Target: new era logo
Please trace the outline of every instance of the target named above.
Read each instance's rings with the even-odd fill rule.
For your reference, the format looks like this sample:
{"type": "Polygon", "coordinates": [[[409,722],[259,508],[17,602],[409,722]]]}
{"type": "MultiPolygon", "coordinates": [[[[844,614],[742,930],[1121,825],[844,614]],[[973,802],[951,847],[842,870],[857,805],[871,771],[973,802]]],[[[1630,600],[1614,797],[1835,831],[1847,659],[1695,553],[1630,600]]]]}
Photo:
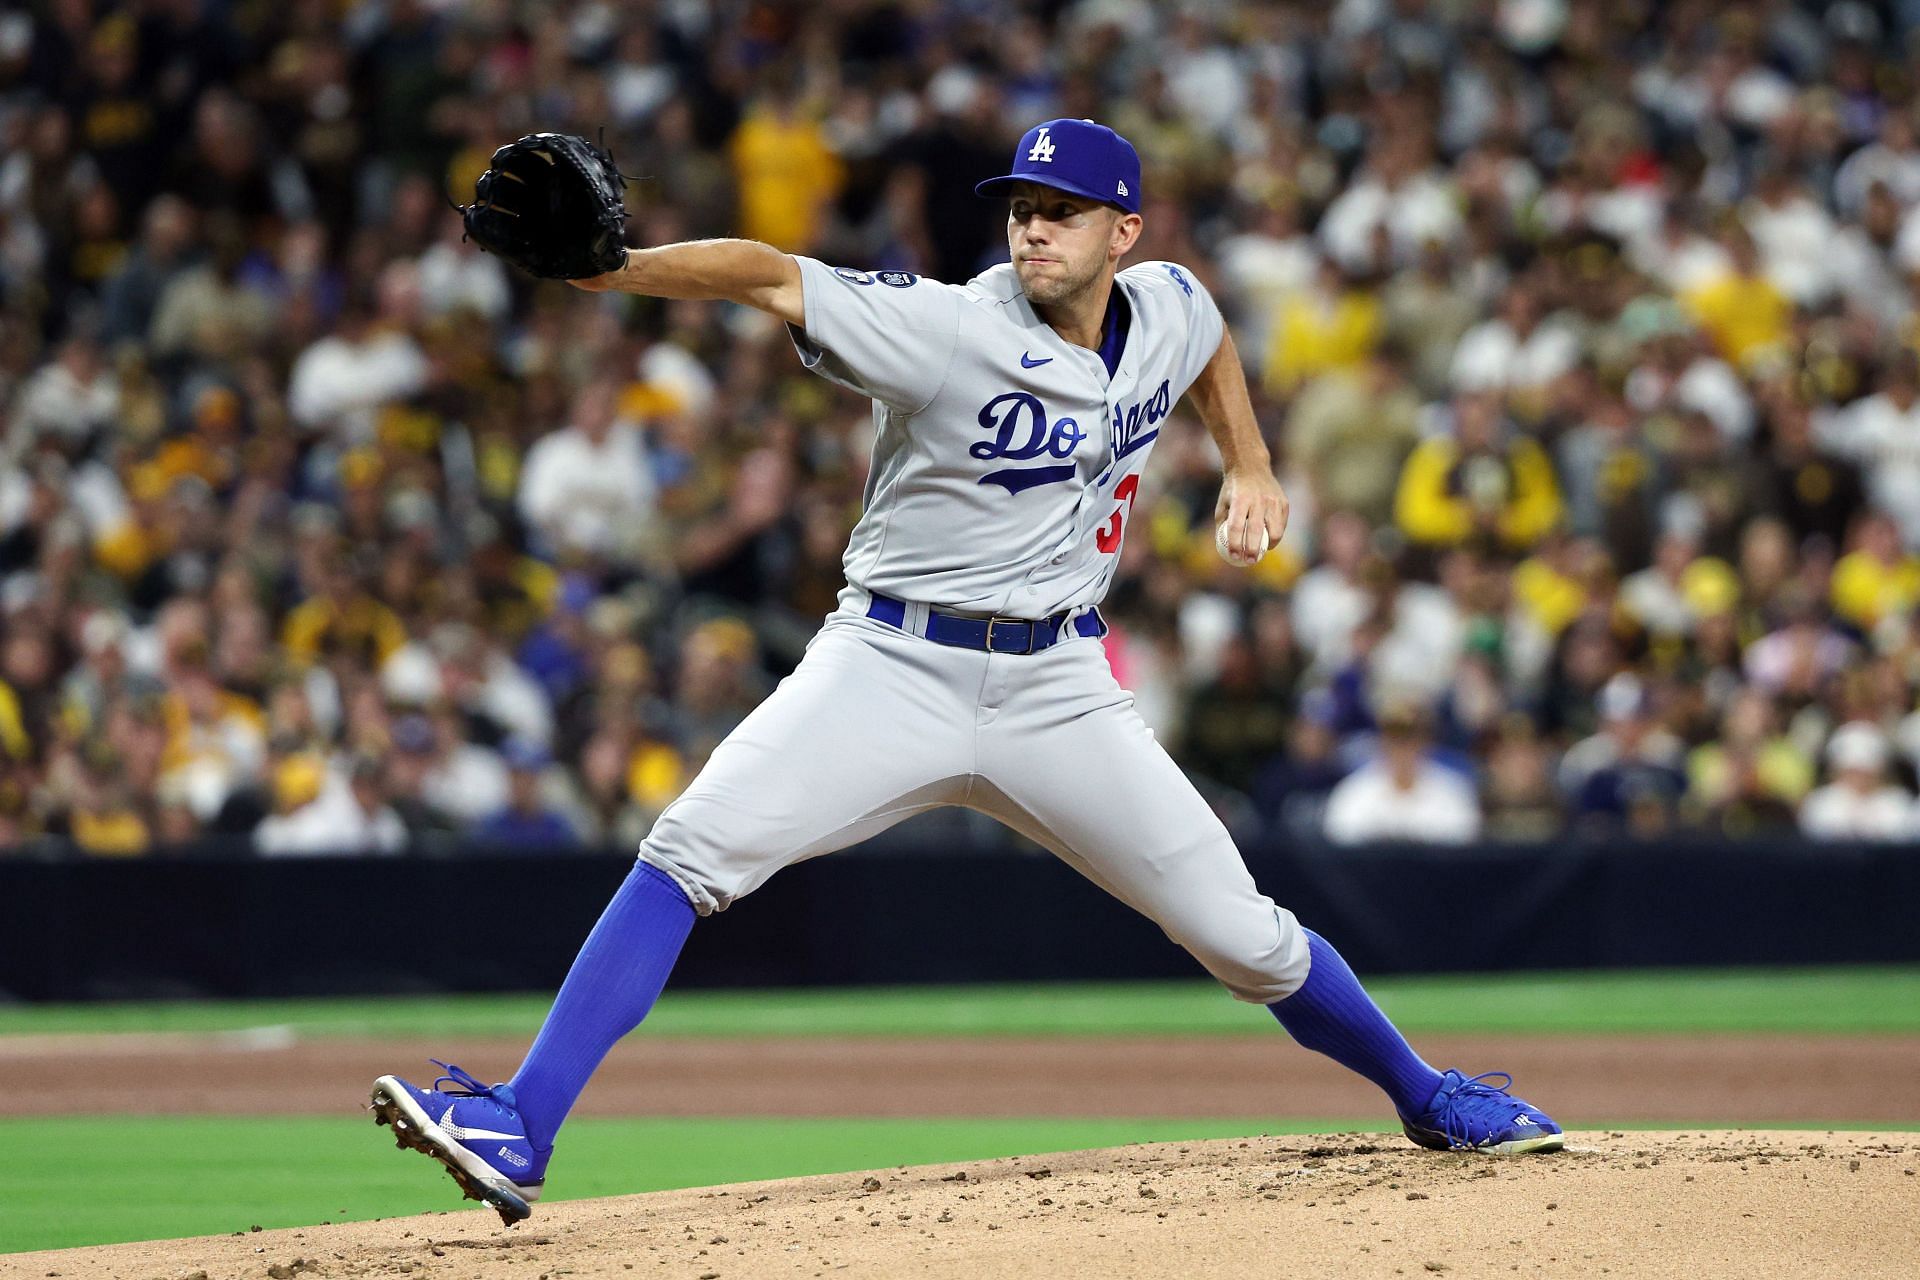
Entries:
{"type": "Polygon", "coordinates": [[[1123,179],[1117,182],[1117,194],[1121,196],[1126,196],[1130,193],[1123,179]]]}
{"type": "Polygon", "coordinates": [[[1033,145],[1027,154],[1026,159],[1033,162],[1050,163],[1053,158],[1055,147],[1049,138],[1050,128],[1043,125],[1039,130],[1033,145]]]}

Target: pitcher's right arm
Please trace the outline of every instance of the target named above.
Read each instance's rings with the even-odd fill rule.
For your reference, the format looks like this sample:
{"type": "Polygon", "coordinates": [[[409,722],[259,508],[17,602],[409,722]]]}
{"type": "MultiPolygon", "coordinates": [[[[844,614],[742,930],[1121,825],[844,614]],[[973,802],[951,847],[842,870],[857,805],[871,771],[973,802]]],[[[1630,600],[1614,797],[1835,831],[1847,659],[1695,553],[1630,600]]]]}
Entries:
{"type": "Polygon", "coordinates": [[[738,239],[716,239],[678,243],[644,249],[628,249],[623,267],[601,276],[571,282],[577,287],[592,292],[619,291],[670,299],[730,301],[759,309],[787,323],[803,326],[805,317],[801,268],[792,256],[761,242],[738,239]]]}

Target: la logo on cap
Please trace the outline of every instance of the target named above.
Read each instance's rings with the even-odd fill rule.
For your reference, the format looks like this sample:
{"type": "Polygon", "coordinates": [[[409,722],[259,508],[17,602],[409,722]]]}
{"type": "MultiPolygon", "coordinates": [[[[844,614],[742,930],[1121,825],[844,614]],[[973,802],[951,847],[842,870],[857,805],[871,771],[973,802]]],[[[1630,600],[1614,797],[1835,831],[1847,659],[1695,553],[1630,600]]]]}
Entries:
{"type": "Polygon", "coordinates": [[[1034,142],[1026,157],[1028,161],[1051,163],[1056,148],[1049,138],[1050,128],[1042,125],[1034,142]]]}

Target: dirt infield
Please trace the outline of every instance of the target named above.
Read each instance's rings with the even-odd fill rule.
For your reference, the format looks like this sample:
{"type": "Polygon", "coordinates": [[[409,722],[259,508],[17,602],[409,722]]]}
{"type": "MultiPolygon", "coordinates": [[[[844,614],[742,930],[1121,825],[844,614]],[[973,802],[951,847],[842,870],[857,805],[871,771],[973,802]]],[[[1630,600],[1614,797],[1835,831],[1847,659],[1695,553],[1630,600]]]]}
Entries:
{"type": "Polygon", "coordinates": [[[0,1257],[0,1278],[97,1276],[253,1280],[410,1275],[445,1280],[488,1280],[516,1276],[653,1276],[708,1280],[766,1277],[1072,1277],[1423,1276],[1910,1277],[1920,1272],[1920,1147],[1904,1134],[1580,1132],[1561,1155],[1507,1160],[1417,1152],[1399,1139],[1356,1135],[1172,1144],[808,1178],[541,1206],[532,1221],[509,1232],[486,1210],[299,1229],[0,1257]]]}
{"type": "MultiPolygon", "coordinates": [[[[1383,1106],[1373,1087],[1318,1056],[1298,1051],[1276,1032],[1273,1036],[1199,1038],[683,1039],[637,1036],[616,1049],[582,1099],[582,1115],[1027,1115],[1322,1118],[1379,1116],[1383,1106]]],[[[1571,1124],[1920,1124],[1920,1037],[1757,1036],[1423,1037],[1419,1047],[1438,1064],[1513,1071],[1525,1093],[1571,1124]]],[[[208,1036],[11,1037],[0,1040],[0,1114],[285,1112],[290,1099],[318,1114],[346,1114],[364,1105],[368,1084],[380,1072],[429,1073],[428,1055],[455,1061],[488,1080],[508,1075],[525,1049],[521,1041],[487,1040],[407,1044],[384,1040],[316,1039],[266,1032],[208,1036]],[[210,1081],[223,1081],[217,1103],[210,1081]]]]}

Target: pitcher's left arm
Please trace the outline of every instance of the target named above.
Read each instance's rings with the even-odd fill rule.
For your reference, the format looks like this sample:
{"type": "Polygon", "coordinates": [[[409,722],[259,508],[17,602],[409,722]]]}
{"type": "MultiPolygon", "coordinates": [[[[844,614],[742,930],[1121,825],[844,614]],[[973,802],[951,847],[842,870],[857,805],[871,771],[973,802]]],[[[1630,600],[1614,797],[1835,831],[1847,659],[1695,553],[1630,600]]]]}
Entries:
{"type": "Polygon", "coordinates": [[[1224,529],[1224,546],[1235,564],[1252,565],[1265,550],[1277,545],[1288,523],[1289,501],[1273,470],[1272,460],[1254,415],[1245,374],[1230,332],[1223,328],[1220,344],[1187,393],[1218,448],[1222,460],[1223,482],[1216,508],[1216,523],[1224,529]]]}

